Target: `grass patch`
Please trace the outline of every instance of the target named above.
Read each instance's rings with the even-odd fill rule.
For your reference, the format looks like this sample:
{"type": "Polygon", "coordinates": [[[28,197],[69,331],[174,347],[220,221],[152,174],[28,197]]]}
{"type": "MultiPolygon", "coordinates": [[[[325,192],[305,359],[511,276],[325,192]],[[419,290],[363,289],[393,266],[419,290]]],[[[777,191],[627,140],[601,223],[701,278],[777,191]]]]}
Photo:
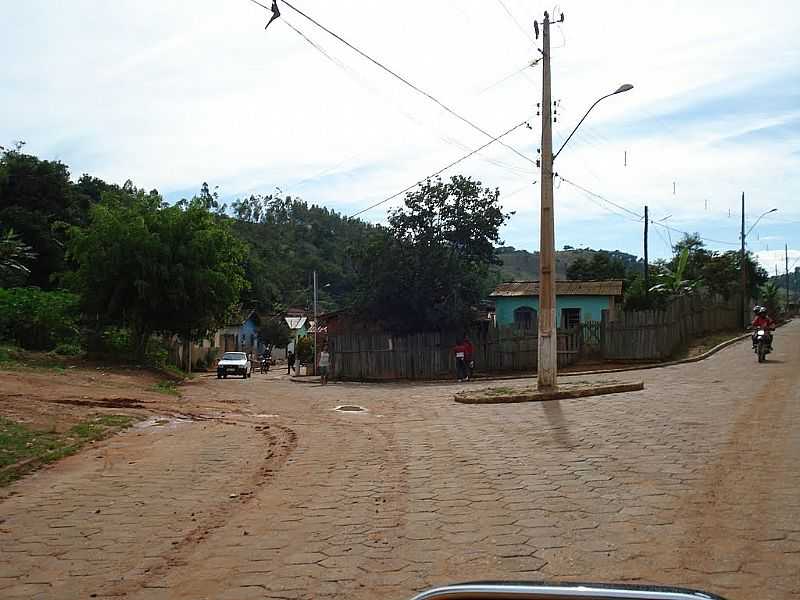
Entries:
{"type": "Polygon", "coordinates": [[[32,429],[10,420],[0,417],[0,486],[6,485],[38,467],[75,453],[88,443],[106,438],[114,432],[130,426],[136,421],[136,417],[125,415],[99,415],[80,423],[63,433],[45,432],[32,429]]]}
{"type": "Polygon", "coordinates": [[[168,395],[176,396],[180,396],[180,392],[177,386],[177,382],[169,380],[161,381],[154,384],[150,389],[156,392],[168,395]]]}

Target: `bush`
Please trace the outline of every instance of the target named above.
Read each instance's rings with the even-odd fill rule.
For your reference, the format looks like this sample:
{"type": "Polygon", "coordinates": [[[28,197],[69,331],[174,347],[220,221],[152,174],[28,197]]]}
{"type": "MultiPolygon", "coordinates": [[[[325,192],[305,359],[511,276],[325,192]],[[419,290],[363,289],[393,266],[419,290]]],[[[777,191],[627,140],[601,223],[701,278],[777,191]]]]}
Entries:
{"type": "Polygon", "coordinates": [[[77,356],[81,355],[83,351],[80,344],[74,343],[59,343],[53,351],[55,354],[63,356],[77,356]]]}
{"type": "Polygon", "coordinates": [[[313,340],[308,336],[304,336],[297,341],[295,353],[300,365],[311,365],[314,361],[314,355],[313,340]]]}
{"type": "Polygon", "coordinates": [[[13,342],[26,349],[33,350],[51,350],[60,344],[79,345],[79,299],[77,295],[61,291],[43,291],[38,288],[11,288],[0,290],[0,339],[13,342]]]}

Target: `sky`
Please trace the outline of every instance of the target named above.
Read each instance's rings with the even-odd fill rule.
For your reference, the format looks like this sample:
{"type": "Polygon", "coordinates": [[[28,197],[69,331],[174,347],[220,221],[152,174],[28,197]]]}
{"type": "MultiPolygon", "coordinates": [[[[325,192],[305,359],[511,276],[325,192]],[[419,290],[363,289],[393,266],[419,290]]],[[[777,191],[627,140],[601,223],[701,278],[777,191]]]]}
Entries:
{"type": "MultiPolygon", "coordinates": [[[[642,255],[644,205],[651,211],[650,257],[666,257],[683,231],[700,233],[711,250],[738,248],[742,192],[746,203],[747,243],[770,273],[784,269],[787,244],[790,267],[800,266],[800,5],[791,1],[736,2],[731,0],[642,2],[563,0],[559,6],[534,0],[291,1],[297,8],[490,134],[482,134],[362,57],[280,1],[282,16],[264,31],[270,13],[249,0],[70,0],[0,0],[4,25],[0,43],[0,83],[0,145],[24,139],[27,152],[68,164],[75,179],[85,171],[108,181],[158,189],[170,201],[193,195],[205,180],[228,202],[247,195],[281,192],[351,215],[423,179],[524,121],[530,122],[502,139],[526,158],[496,142],[442,175],[466,174],[499,191],[504,208],[515,213],[501,233],[506,244],[533,251],[539,247],[539,174],[534,162],[541,142],[541,65],[529,66],[540,55],[531,24],[546,11],[566,18],[552,29],[554,147],[558,149],[593,101],[627,82],[635,88],[598,103],[555,162],[556,245],[616,249],[642,255]]],[[[401,196],[359,216],[373,222],[386,222],[387,210],[402,204],[401,196]]]]}

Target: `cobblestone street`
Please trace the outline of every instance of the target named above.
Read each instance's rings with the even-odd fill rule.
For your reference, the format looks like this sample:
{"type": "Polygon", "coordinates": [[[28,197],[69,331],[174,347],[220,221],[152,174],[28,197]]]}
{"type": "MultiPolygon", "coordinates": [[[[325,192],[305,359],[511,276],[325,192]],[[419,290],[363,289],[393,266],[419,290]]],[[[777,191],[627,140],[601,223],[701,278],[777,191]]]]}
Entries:
{"type": "Polygon", "coordinates": [[[644,392],[540,403],[497,405],[463,405],[452,402],[455,391],[483,384],[332,384],[326,387],[291,382],[276,374],[244,380],[207,379],[189,385],[174,409],[194,416],[163,427],[136,428],[8,487],[0,498],[0,597],[62,600],[92,598],[245,600],[252,598],[406,598],[427,586],[476,579],[574,580],[648,582],[696,587],[737,600],[800,598],[800,323],[778,330],[775,353],[761,366],[743,341],[702,362],[614,375],[621,380],[645,380],[644,392]],[[364,406],[365,412],[335,412],[341,403],[364,406]]]}

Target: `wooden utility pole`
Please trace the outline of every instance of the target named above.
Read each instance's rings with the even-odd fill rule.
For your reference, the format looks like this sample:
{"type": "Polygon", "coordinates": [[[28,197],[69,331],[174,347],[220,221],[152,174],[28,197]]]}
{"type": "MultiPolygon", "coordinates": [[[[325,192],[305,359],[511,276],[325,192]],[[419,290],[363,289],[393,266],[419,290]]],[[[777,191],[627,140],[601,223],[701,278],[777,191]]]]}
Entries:
{"type": "Polygon", "coordinates": [[[648,242],[649,212],[649,208],[645,204],[644,211],[644,272],[645,294],[649,294],[649,265],[648,242]]]}
{"type": "Polygon", "coordinates": [[[314,348],[313,371],[315,376],[317,373],[317,333],[318,327],[317,320],[317,273],[315,269],[313,272],[313,302],[314,324],[314,348]]]}
{"type": "Polygon", "coordinates": [[[790,300],[790,287],[789,278],[788,255],[788,242],[785,245],[785,275],[786,297],[786,310],[788,311],[790,300]]]}
{"type": "Polygon", "coordinates": [[[556,314],[554,214],[553,199],[553,153],[552,149],[550,35],[550,24],[549,15],[545,11],[542,34],[543,74],[543,84],[541,110],[542,122],[541,155],[540,259],[539,296],[537,385],[540,390],[553,389],[557,384],[557,333],[556,314]]]}
{"type": "Polygon", "coordinates": [[[747,299],[747,286],[746,263],[745,236],[745,199],[744,192],[742,192],[741,207],[741,247],[740,258],[741,280],[740,324],[743,330],[746,325],[747,299]]]}

